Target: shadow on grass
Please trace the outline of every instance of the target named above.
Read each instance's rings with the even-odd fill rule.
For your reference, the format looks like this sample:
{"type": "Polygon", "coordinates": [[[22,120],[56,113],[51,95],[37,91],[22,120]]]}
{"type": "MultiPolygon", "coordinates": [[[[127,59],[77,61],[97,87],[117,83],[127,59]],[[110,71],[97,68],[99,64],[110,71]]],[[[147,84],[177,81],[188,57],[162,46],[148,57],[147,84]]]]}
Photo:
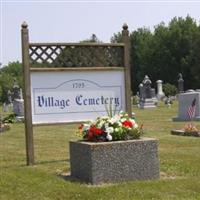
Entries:
{"type": "Polygon", "coordinates": [[[34,165],[27,165],[25,160],[23,164],[16,165],[18,164],[13,164],[9,165],[1,166],[2,169],[6,169],[20,167],[34,166],[32,167],[39,165],[44,165],[60,163],[64,162],[69,163],[69,159],[65,159],[61,160],[53,160],[39,161],[35,161],[34,165]]]}
{"type": "Polygon", "coordinates": [[[61,160],[52,160],[40,161],[36,161],[35,164],[37,165],[48,164],[55,163],[64,162],[68,162],[69,164],[69,159],[65,159],[61,160]]]}
{"type": "Polygon", "coordinates": [[[86,182],[72,176],[71,176],[70,172],[65,172],[67,173],[64,173],[57,175],[58,177],[65,180],[65,181],[77,183],[84,184],[88,184],[86,182]]]}

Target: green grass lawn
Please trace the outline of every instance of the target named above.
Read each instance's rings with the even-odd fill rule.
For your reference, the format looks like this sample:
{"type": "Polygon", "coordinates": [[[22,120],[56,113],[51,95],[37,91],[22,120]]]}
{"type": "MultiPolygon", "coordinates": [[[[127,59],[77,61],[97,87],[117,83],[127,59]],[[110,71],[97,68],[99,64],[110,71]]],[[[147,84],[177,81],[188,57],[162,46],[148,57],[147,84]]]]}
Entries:
{"type": "MultiPolygon", "coordinates": [[[[12,125],[10,130],[0,134],[0,200],[26,200],[30,199],[39,200],[52,200],[79,199],[84,200],[97,199],[106,200],[117,199],[121,200],[130,199],[161,199],[178,200],[183,199],[187,200],[194,199],[200,199],[200,138],[177,136],[173,136],[169,133],[171,129],[178,129],[183,127],[186,122],[172,122],[171,118],[177,115],[177,103],[173,104],[172,108],[167,108],[161,103],[154,109],[143,110],[133,107],[133,110],[136,114],[136,119],[139,124],[144,124],[145,132],[145,136],[159,139],[160,179],[151,181],[133,181],[114,184],[107,184],[100,186],[93,186],[82,183],[71,181],[68,175],[70,171],[69,159],[69,140],[76,139],[75,133],[77,125],[48,126],[34,127],[34,136],[35,156],[36,164],[31,167],[26,166],[24,127],[21,123],[12,125]]],[[[200,122],[195,122],[198,128],[200,128],[200,122]]]]}

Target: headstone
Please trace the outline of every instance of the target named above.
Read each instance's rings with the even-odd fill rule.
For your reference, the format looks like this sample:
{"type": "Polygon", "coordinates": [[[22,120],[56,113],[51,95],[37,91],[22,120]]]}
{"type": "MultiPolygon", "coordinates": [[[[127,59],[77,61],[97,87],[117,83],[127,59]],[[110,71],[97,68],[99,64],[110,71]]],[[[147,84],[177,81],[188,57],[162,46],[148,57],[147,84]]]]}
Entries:
{"type": "Polygon", "coordinates": [[[143,83],[144,91],[145,98],[152,98],[151,87],[151,83],[152,83],[148,76],[146,75],[144,78],[143,82],[141,83],[143,83]]]}
{"type": "Polygon", "coordinates": [[[156,93],[154,88],[151,88],[151,96],[152,98],[156,97],[156,93]]]}
{"type": "Polygon", "coordinates": [[[3,103],[3,112],[9,112],[9,105],[5,103],[3,103]]]}
{"type": "Polygon", "coordinates": [[[6,99],[3,105],[3,111],[5,112],[9,112],[13,110],[12,107],[12,94],[10,90],[8,90],[7,93],[6,99]]]}
{"type": "Polygon", "coordinates": [[[184,81],[181,73],[179,73],[178,78],[178,91],[179,93],[183,93],[184,91],[184,81]]]}
{"type": "Polygon", "coordinates": [[[189,121],[191,120],[188,113],[189,109],[189,107],[191,107],[194,101],[195,100],[194,111],[194,115],[193,120],[200,120],[200,92],[193,91],[189,91],[191,92],[182,93],[178,95],[178,100],[179,104],[178,111],[178,116],[174,118],[173,117],[173,121],[189,121]]]}
{"type": "Polygon", "coordinates": [[[14,79],[13,92],[13,100],[16,99],[20,99],[20,88],[18,84],[17,83],[16,79],[14,79]]]}
{"type": "Polygon", "coordinates": [[[13,106],[13,111],[16,115],[17,120],[19,121],[23,121],[24,117],[24,101],[22,97],[22,89],[20,88],[19,87],[16,82],[15,80],[13,88],[13,99],[14,97],[13,106]]]}
{"type": "Polygon", "coordinates": [[[8,90],[7,93],[7,100],[8,104],[11,104],[12,102],[12,94],[10,90],[8,90]]]}
{"type": "Polygon", "coordinates": [[[158,98],[157,100],[155,88],[151,88],[151,91],[152,101],[153,99],[155,106],[158,102],[158,98]]]}
{"type": "Polygon", "coordinates": [[[17,117],[19,117],[23,118],[24,116],[24,100],[22,99],[15,99],[13,105],[13,110],[17,117]]]}
{"type": "Polygon", "coordinates": [[[144,96],[144,92],[143,88],[144,90],[142,82],[139,86],[139,97],[140,99],[144,99],[145,98],[144,96]]]}
{"type": "Polygon", "coordinates": [[[153,108],[157,107],[155,105],[155,99],[154,101],[153,96],[155,96],[155,90],[151,88],[151,81],[147,75],[144,78],[144,79],[140,85],[139,84],[140,96],[139,108],[143,108],[141,109],[148,108],[153,108]]]}
{"type": "Polygon", "coordinates": [[[172,103],[173,103],[171,98],[169,97],[168,96],[165,100],[165,105],[169,108],[171,108],[172,103]]]}
{"type": "Polygon", "coordinates": [[[165,95],[162,88],[162,82],[164,81],[160,80],[159,80],[155,83],[157,83],[157,99],[160,100],[164,97],[165,97],[165,95]]]}
{"type": "Polygon", "coordinates": [[[186,93],[192,93],[196,91],[192,89],[188,89],[187,91],[186,89],[186,93]]]}

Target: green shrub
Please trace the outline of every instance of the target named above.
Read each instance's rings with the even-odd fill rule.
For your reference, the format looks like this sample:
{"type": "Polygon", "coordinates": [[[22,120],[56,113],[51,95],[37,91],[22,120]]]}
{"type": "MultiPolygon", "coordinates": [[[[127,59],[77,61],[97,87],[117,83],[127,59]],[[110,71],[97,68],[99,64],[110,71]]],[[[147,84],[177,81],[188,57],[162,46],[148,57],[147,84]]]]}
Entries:
{"type": "Polygon", "coordinates": [[[132,99],[132,103],[133,105],[137,105],[139,103],[139,99],[137,95],[135,96],[133,96],[132,99]]]}
{"type": "Polygon", "coordinates": [[[8,117],[3,118],[2,122],[5,123],[15,123],[16,121],[16,114],[11,114],[7,116],[8,117]]]}
{"type": "Polygon", "coordinates": [[[169,83],[165,83],[167,84],[163,84],[163,90],[165,94],[165,95],[169,97],[170,96],[175,96],[177,93],[178,92],[177,87],[169,83]]]}

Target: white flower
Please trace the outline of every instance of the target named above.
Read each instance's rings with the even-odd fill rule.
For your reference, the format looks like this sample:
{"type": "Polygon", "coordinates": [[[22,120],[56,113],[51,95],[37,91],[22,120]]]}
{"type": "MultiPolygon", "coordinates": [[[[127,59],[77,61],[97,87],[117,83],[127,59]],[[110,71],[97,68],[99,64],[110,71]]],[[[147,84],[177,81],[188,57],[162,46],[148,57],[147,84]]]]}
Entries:
{"type": "Polygon", "coordinates": [[[91,127],[90,126],[89,124],[83,124],[83,130],[87,130],[91,127]]]}
{"type": "Polygon", "coordinates": [[[114,132],[114,128],[112,127],[106,127],[106,132],[109,134],[114,132]]]}
{"type": "Polygon", "coordinates": [[[107,116],[102,116],[101,119],[106,120],[110,118],[107,116]]]}
{"type": "Polygon", "coordinates": [[[120,123],[119,121],[118,124],[121,128],[122,124],[121,121],[120,123]]]}
{"type": "Polygon", "coordinates": [[[109,126],[109,125],[110,124],[106,123],[104,125],[106,130],[109,126]]]}
{"type": "Polygon", "coordinates": [[[129,119],[129,122],[130,120],[133,125],[136,123],[134,119],[129,119]]]}
{"type": "Polygon", "coordinates": [[[108,134],[107,133],[106,139],[109,141],[113,140],[112,139],[112,135],[108,134]]]}
{"type": "Polygon", "coordinates": [[[130,119],[131,123],[133,124],[133,128],[138,128],[138,124],[136,123],[134,119],[130,119]]]}
{"type": "Polygon", "coordinates": [[[89,124],[92,125],[94,125],[96,123],[95,120],[90,120],[89,124]]]}
{"type": "Polygon", "coordinates": [[[122,122],[126,121],[126,118],[122,118],[121,121],[122,122]]]}
{"type": "Polygon", "coordinates": [[[120,119],[120,116],[118,115],[116,115],[112,117],[109,121],[111,124],[118,123],[120,119]]]}
{"type": "Polygon", "coordinates": [[[104,125],[104,121],[102,121],[98,124],[98,128],[100,128],[104,125]]]}

